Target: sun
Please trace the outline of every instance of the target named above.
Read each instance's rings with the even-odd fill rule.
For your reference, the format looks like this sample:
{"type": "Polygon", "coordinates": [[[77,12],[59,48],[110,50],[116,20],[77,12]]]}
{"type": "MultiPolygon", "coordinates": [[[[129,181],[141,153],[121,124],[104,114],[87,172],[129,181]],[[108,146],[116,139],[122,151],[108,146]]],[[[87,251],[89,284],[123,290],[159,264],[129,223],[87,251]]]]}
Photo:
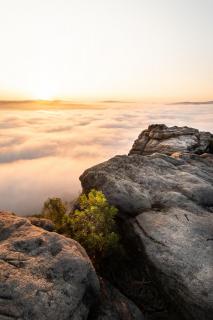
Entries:
{"type": "Polygon", "coordinates": [[[55,87],[51,82],[52,81],[47,81],[46,83],[42,83],[32,86],[32,88],[28,91],[30,91],[30,95],[33,100],[55,100],[57,97],[57,91],[55,87]]]}
{"type": "Polygon", "coordinates": [[[55,95],[53,91],[44,89],[42,90],[35,91],[32,95],[32,98],[36,100],[54,100],[55,95]]]}

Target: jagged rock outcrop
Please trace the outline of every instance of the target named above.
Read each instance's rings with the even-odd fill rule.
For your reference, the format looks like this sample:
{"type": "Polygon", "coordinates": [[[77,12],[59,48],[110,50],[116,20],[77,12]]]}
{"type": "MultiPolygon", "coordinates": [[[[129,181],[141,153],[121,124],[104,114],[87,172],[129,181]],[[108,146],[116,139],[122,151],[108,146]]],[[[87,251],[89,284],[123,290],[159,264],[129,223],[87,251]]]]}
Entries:
{"type": "Polygon", "coordinates": [[[131,238],[148,267],[150,272],[162,291],[181,312],[184,319],[195,320],[210,320],[213,313],[213,285],[212,281],[213,257],[213,155],[207,151],[212,152],[212,135],[208,133],[201,133],[195,129],[173,127],[169,128],[163,125],[155,125],[142,132],[141,137],[146,136],[146,132],[151,133],[152,138],[139,149],[135,143],[129,156],[117,156],[84,172],[80,178],[84,192],[95,188],[103,191],[110,202],[119,208],[123,221],[124,237],[131,238]]]}
{"type": "Polygon", "coordinates": [[[163,153],[169,155],[175,152],[191,152],[195,153],[200,154],[207,152],[213,152],[213,135],[208,132],[201,132],[196,129],[187,127],[176,127],[178,126],[168,127],[163,124],[157,124],[153,125],[150,125],[147,130],[142,131],[138,138],[134,143],[132,148],[128,154],[141,154],[146,155],[151,154],[155,152],[163,153]]]}
{"type": "Polygon", "coordinates": [[[87,319],[91,306],[95,302],[99,295],[99,282],[94,269],[84,249],[75,241],[53,232],[49,232],[32,225],[28,219],[22,217],[18,217],[10,213],[0,212],[0,320],[10,320],[14,319],[19,320],[74,320],[87,319]]]}
{"type": "Polygon", "coordinates": [[[122,294],[107,281],[103,279],[100,279],[101,292],[99,304],[97,306],[90,316],[90,320],[145,320],[141,312],[132,301],[131,301],[122,294]]]}

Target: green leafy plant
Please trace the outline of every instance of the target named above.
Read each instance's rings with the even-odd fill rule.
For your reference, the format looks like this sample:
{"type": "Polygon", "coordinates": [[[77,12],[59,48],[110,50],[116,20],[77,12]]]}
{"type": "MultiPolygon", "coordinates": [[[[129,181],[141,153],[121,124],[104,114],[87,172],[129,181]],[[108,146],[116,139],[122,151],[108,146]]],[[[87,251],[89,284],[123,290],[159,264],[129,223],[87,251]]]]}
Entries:
{"type": "Polygon", "coordinates": [[[75,210],[69,215],[65,215],[63,220],[71,237],[78,241],[86,250],[93,262],[98,260],[105,256],[118,247],[119,237],[115,229],[115,218],[118,211],[114,206],[110,206],[103,192],[93,189],[87,194],[89,195],[84,194],[79,197],[79,209],[75,210]]]}
{"type": "Polygon", "coordinates": [[[58,232],[62,231],[63,223],[63,218],[67,211],[67,205],[59,198],[49,198],[44,204],[42,212],[42,216],[45,218],[49,219],[54,222],[55,227],[58,232]]]}
{"type": "Polygon", "coordinates": [[[87,194],[82,194],[79,198],[77,202],[78,209],[76,209],[69,213],[67,213],[68,209],[66,204],[59,198],[49,198],[44,204],[42,216],[53,221],[57,232],[65,234],[79,242],[85,249],[93,262],[97,267],[102,259],[106,257],[119,248],[119,236],[116,230],[115,220],[118,210],[109,204],[103,192],[93,189],[87,194]]]}

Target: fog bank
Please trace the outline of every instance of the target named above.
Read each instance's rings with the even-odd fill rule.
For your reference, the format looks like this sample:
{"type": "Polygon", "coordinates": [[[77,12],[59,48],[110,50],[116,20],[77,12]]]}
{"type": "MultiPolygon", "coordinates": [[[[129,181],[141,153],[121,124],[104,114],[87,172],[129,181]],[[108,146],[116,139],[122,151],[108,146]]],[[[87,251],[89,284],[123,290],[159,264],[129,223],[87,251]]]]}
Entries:
{"type": "Polygon", "coordinates": [[[197,128],[201,130],[213,131],[213,105],[144,105],[127,103],[116,107],[108,103],[101,108],[89,109],[55,110],[24,110],[0,109],[0,116],[0,210],[10,210],[22,215],[39,213],[45,200],[49,197],[58,196],[69,201],[81,192],[81,187],[78,179],[80,174],[86,169],[117,154],[126,154],[139,133],[151,123],[164,123],[168,125],[185,125],[197,128]]]}

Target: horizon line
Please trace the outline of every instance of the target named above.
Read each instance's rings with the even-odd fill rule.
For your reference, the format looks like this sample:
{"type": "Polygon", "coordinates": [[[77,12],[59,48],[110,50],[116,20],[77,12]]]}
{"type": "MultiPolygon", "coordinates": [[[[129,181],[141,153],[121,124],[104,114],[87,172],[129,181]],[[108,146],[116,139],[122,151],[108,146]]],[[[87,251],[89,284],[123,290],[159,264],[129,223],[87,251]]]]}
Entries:
{"type": "Polygon", "coordinates": [[[151,103],[158,104],[176,105],[180,104],[182,105],[193,104],[213,104],[213,99],[211,100],[201,100],[195,101],[191,100],[187,101],[188,100],[182,101],[164,102],[152,101],[149,102],[141,100],[127,99],[128,100],[122,99],[112,99],[94,100],[90,100],[90,99],[86,100],[82,100],[78,99],[79,100],[69,99],[11,99],[13,100],[7,99],[0,99],[0,104],[5,103],[5,104],[16,103],[47,103],[51,104],[56,103],[63,103],[78,104],[82,104],[103,103],[144,103],[153,104],[151,103]]]}

